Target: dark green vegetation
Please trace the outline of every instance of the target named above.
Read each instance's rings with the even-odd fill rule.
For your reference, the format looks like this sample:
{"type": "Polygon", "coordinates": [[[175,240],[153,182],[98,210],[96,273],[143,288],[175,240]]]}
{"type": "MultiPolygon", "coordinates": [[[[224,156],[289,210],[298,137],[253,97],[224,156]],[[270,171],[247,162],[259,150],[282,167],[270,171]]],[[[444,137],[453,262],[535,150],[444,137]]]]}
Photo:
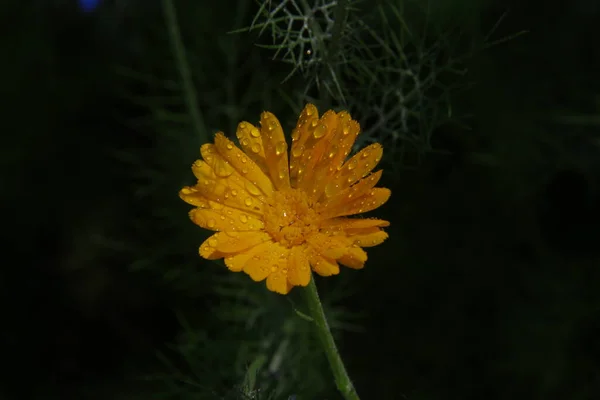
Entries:
{"type": "MultiPolygon", "coordinates": [[[[58,1],[17,2],[4,6],[0,88],[3,92],[2,201],[3,206],[0,353],[3,364],[0,397],[10,399],[197,399],[244,398],[242,393],[261,386],[263,398],[337,398],[332,379],[306,323],[293,309],[304,310],[297,292],[284,299],[197,256],[197,247],[206,234],[187,220],[187,206],[177,198],[178,188],[193,181],[189,168],[203,139],[220,129],[231,135],[238,120],[256,121],[263,108],[275,112],[288,128],[293,124],[308,81],[299,73],[282,84],[292,66],[269,59],[274,51],[255,47],[256,33],[225,33],[249,25],[258,8],[246,1],[226,0],[206,9],[200,1],[175,1],[196,91],[199,115],[189,116],[160,1],[105,3],[96,14],[85,15],[58,1]]],[[[370,259],[363,271],[344,270],[338,278],[317,280],[323,297],[327,299],[348,368],[363,399],[460,400],[559,399],[588,400],[600,398],[600,139],[600,51],[597,44],[600,8],[594,1],[551,2],[506,0],[468,1],[430,0],[428,18],[408,7],[403,11],[412,28],[430,27],[422,43],[444,43],[431,68],[440,68],[443,87],[433,86],[423,97],[444,100],[449,86],[459,87],[436,111],[452,109],[451,118],[434,124],[431,103],[415,103],[410,135],[394,139],[387,136],[384,184],[392,189],[392,200],[373,214],[391,221],[389,241],[369,251],[370,259]],[[454,72],[442,68],[461,55],[454,72]],[[508,12],[490,38],[486,34],[508,12]],[[494,44],[525,29],[528,33],[494,44]]],[[[338,70],[344,97],[366,129],[378,122],[375,111],[383,96],[394,80],[367,91],[367,54],[362,67],[338,70]]],[[[402,30],[390,8],[382,8],[388,25],[380,17],[377,0],[359,4],[353,18],[364,18],[386,41],[402,30]]],[[[306,76],[319,76],[326,85],[307,90],[321,108],[338,105],[334,82],[309,69],[306,76]]],[[[379,57],[397,65],[382,48],[373,51],[371,63],[379,57]]],[[[411,57],[420,47],[411,41],[403,50],[411,57]]],[[[375,39],[365,33],[357,37],[372,44],[375,39]]]]}

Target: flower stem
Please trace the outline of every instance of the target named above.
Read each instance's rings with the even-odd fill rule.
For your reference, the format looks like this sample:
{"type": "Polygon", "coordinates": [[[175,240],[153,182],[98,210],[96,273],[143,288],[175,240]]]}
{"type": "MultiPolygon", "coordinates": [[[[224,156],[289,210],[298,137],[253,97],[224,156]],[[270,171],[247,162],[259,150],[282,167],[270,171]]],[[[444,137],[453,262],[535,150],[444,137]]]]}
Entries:
{"type": "Polygon", "coordinates": [[[305,295],[310,314],[317,328],[317,334],[324,350],[334,376],[337,388],[346,400],[359,400],[359,397],[346,370],[335,343],[324,312],[313,277],[312,276],[309,284],[303,291],[305,295]]]}

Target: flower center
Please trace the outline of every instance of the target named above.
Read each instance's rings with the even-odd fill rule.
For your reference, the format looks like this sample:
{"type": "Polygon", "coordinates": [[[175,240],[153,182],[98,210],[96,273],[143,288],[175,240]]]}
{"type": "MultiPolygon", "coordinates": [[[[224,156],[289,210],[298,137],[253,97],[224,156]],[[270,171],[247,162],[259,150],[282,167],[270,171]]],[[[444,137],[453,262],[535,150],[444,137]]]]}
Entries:
{"type": "Polygon", "coordinates": [[[264,217],[265,231],[270,234],[273,240],[288,248],[303,244],[309,234],[318,231],[318,215],[312,208],[307,196],[303,191],[295,189],[288,189],[283,191],[276,191],[270,201],[265,211],[264,217]]]}

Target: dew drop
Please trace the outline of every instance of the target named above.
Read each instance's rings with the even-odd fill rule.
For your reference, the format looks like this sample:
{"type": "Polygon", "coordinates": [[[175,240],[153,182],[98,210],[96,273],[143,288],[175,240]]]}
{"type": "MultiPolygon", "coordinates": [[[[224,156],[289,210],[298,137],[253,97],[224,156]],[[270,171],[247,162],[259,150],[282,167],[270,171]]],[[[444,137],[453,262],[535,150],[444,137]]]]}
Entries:
{"type": "Polygon", "coordinates": [[[300,157],[306,148],[303,146],[293,146],[292,149],[292,155],[295,157],[300,157]]]}
{"type": "Polygon", "coordinates": [[[350,131],[350,127],[348,125],[344,125],[343,130],[343,135],[348,135],[350,131]]]}
{"type": "Polygon", "coordinates": [[[356,168],[357,164],[357,161],[355,160],[353,160],[349,162],[348,167],[347,165],[348,170],[352,170],[356,168]]]}
{"type": "Polygon", "coordinates": [[[311,125],[311,127],[315,128],[318,124],[320,122],[316,119],[314,120],[312,120],[311,125]]]}
{"type": "Polygon", "coordinates": [[[287,149],[287,144],[285,141],[281,141],[277,143],[275,147],[275,152],[277,156],[279,156],[284,153],[287,149]]]}
{"type": "Polygon", "coordinates": [[[227,218],[223,215],[221,215],[220,218],[221,220],[225,220],[227,218]]]}
{"type": "Polygon", "coordinates": [[[258,153],[260,152],[260,148],[261,149],[259,144],[256,143],[252,145],[251,150],[252,152],[257,154],[258,153]]]}
{"type": "Polygon", "coordinates": [[[241,171],[244,175],[248,173],[248,168],[244,167],[243,167],[241,171]]]}
{"type": "Polygon", "coordinates": [[[241,222],[243,223],[247,223],[248,222],[248,218],[245,214],[241,214],[243,215],[239,215],[241,216],[239,217],[241,222]]]}
{"type": "Polygon", "coordinates": [[[246,129],[247,127],[247,126],[246,122],[240,122],[239,124],[239,128],[242,129],[246,129]]]}
{"type": "Polygon", "coordinates": [[[244,202],[246,206],[250,207],[252,204],[252,199],[249,197],[245,199],[244,202]]]}
{"type": "Polygon", "coordinates": [[[314,113],[314,109],[311,107],[307,107],[306,110],[306,115],[309,116],[313,115],[314,113]]]}
{"type": "Polygon", "coordinates": [[[370,155],[370,151],[366,151],[366,150],[362,152],[361,158],[365,159],[366,158],[370,155]]]}
{"type": "Polygon", "coordinates": [[[321,124],[316,127],[313,133],[314,138],[317,139],[318,139],[322,137],[326,134],[327,130],[327,127],[323,124],[321,124]]]}
{"type": "Polygon", "coordinates": [[[232,167],[229,163],[224,160],[220,159],[218,159],[215,163],[214,168],[215,174],[220,177],[226,177],[230,176],[233,172],[234,171],[232,167]]]}
{"type": "Polygon", "coordinates": [[[233,149],[233,145],[231,143],[227,143],[226,147],[228,150],[232,150],[233,149]]]}
{"type": "Polygon", "coordinates": [[[291,137],[293,141],[297,141],[299,138],[299,131],[298,129],[294,129],[292,132],[291,137]]]}
{"type": "Polygon", "coordinates": [[[276,272],[277,271],[277,267],[276,266],[272,266],[271,268],[271,272],[276,272]]]}
{"type": "MultiPolygon", "coordinates": [[[[250,181],[246,181],[245,183],[245,187],[248,192],[252,195],[256,196],[260,194],[260,190],[251,182],[250,181]]],[[[248,205],[250,204],[245,203],[248,205]]]]}
{"type": "Polygon", "coordinates": [[[255,127],[253,127],[250,132],[250,135],[255,138],[258,138],[260,135],[260,131],[255,127]]]}
{"type": "Polygon", "coordinates": [[[238,193],[237,190],[233,189],[232,191],[231,189],[231,195],[235,197],[235,195],[236,197],[238,193]]]}
{"type": "Polygon", "coordinates": [[[249,144],[249,142],[247,138],[244,138],[241,142],[241,144],[245,147],[247,147],[249,144]]]}
{"type": "Polygon", "coordinates": [[[247,157],[246,158],[245,156],[241,158],[241,162],[243,163],[247,163],[248,160],[247,157]]]}
{"type": "Polygon", "coordinates": [[[207,222],[207,226],[210,228],[214,228],[216,224],[215,220],[213,219],[209,219],[207,222]]]}
{"type": "Polygon", "coordinates": [[[218,240],[216,238],[212,237],[209,240],[208,244],[212,247],[214,248],[215,247],[218,245],[218,240]]]}

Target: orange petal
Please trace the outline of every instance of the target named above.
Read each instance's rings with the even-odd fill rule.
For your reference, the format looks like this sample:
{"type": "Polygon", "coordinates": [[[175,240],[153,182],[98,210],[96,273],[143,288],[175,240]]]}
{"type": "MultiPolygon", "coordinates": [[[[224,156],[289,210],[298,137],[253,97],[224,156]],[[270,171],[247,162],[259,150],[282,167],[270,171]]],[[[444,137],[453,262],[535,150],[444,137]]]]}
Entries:
{"type": "Polygon", "coordinates": [[[255,162],[251,159],[230,140],[223,135],[224,134],[220,132],[215,135],[215,146],[220,155],[242,176],[246,179],[251,182],[263,192],[267,196],[271,196],[273,192],[273,186],[270,179],[260,168],[255,162]]]}
{"type": "Polygon", "coordinates": [[[179,196],[182,200],[191,205],[198,207],[208,208],[208,199],[201,195],[201,193],[194,187],[186,186],[179,191],[179,196]]]}
{"type": "Polygon", "coordinates": [[[321,276],[326,276],[337,275],[340,271],[338,263],[335,261],[315,254],[310,257],[310,263],[313,271],[321,276]]]}
{"type": "Polygon", "coordinates": [[[267,247],[272,245],[272,242],[268,241],[260,244],[248,250],[238,254],[225,257],[224,261],[229,270],[236,272],[242,271],[245,265],[251,258],[260,253],[264,251],[267,247]]]}
{"type": "Polygon", "coordinates": [[[268,175],[268,171],[265,158],[265,154],[261,134],[259,129],[249,122],[243,121],[238,124],[236,135],[244,152],[262,169],[264,173],[268,175]]]}
{"type": "Polygon", "coordinates": [[[255,281],[260,281],[266,278],[270,274],[279,270],[281,265],[286,263],[289,250],[277,243],[269,242],[267,246],[261,246],[261,250],[256,252],[246,263],[242,269],[255,281]]]}
{"type": "Polygon", "coordinates": [[[378,245],[385,241],[389,235],[385,232],[377,228],[371,228],[363,230],[363,232],[352,235],[349,235],[349,239],[351,239],[355,245],[362,247],[370,247],[378,245]]]}
{"type": "MultiPolygon", "coordinates": [[[[242,178],[235,171],[227,178],[218,177],[212,167],[202,160],[197,160],[192,167],[194,174],[198,177],[198,182],[194,189],[198,194],[215,202],[250,213],[254,213],[260,216],[263,214],[263,209],[266,198],[254,184],[247,180],[242,178]]],[[[214,158],[221,156],[217,154],[214,158]]]]}
{"type": "Polygon", "coordinates": [[[191,220],[202,228],[209,229],[215,231],[255,231],[263,229],[264,225],[263,221],[251,213],[247,213],[235,208],[224,206],[218,210],[199,207],[190,211],[189,215],[191,220]]]}
{"type": "Polygon", "coordinates": [[[315,106],[311,104],[307,104],[300,115],[296,126],[292,132],[292,146],[290,154],[290,178],[292,187],[298,187],[297,183],[300,167],[303,175],[305,169],[302,165],[305,156],[306,148],[306,142],[310,137],[308,131],[312,126],[318,122],[319,116],[318,111],[315,106]]]}
{"type": "Polygon", "coordinates": [[[291,287],[288,283],[286,273],[281,269],[280,269],[270,274],[267,278],[266,284],[268,289],[274,292],[286,295],[288,293],[291,287]]]}
{"type": "Polygon", "coordinates": [[[348,247],[351,246],[352,242],[343,236],[331,236],[321,233],[315,233],[307,238],[307,242],[315,253],[331,259],[336,259],[345,254],[348,247]]]}
{"type": "Polygon", "coordinates": [[[372,218],[335,218],[322,221],[321,226],[322,228],[331,229],[341,230],[345,231],[355,229],[357,230],[370,228],[375,227],[386,227],[390,225],[388,221],[372,218]]]}
{"type": "Polygon", "coordinates": [[[288,264],[288,274],[287,278],[290,284],[296,286],[307,286],[310,280],[310,266],[305,251],[307,250],[302,246],[298,246],[291,249],[288,264]]]}
{"type": "Polygon", "coordinates": [[[353,247],[349,248],[346,254],[337,260],[341,264],[354,269],[362,269],[367,259],[367,253],[358,246],[353,247]]]}
{"type": "Polygon", "coordinates": [[[358,182],[342,191],[338,190],[337,184],[333,183],[326,186],[325,191],[325,199],[320,204],[321,210],[334,208],[342,204],[365,195],[377,184],[381,177],[382,171],[380,170],[362,179],[358,182]]]}
{"type": "Polygon", "coordinates": [[[271,112],[263,112],[261,115],[261,135],[264,147],[265,157],[265,161],[270,174],[271,179],[275,187],[279,190],[290,188],[289,171],[287,144],[282,128],[278,119],[271,112]]]}
{"type": "Polygon", "coordinates": [[[369,193],[347,202],[331,207],[328,206],[326,210],[321,214],[323,217],[330,218],[359,214],[373,210],[379,207],[387,201],[391,195],[391,191],[386,188],[373,188],[369,193]]]}
{"type": "Polygon", "coordinates": [[[261,243],[266,242],[271,240],[269,235],[264,232],[218,232],[207,239],[200,247],[200,255],[205,258],[210,259],[222,258],[224,255],[241,252],[253,247],[261,243]]]}
{"type": "Polygon", "coordinates": [[[330,197],[346,189],[370,173],[381,159],[383,153],[383,149],[379,143],[374,143],[365,148],[348,160],[328,183],[328,191],[327,196],[330,197]]]}

